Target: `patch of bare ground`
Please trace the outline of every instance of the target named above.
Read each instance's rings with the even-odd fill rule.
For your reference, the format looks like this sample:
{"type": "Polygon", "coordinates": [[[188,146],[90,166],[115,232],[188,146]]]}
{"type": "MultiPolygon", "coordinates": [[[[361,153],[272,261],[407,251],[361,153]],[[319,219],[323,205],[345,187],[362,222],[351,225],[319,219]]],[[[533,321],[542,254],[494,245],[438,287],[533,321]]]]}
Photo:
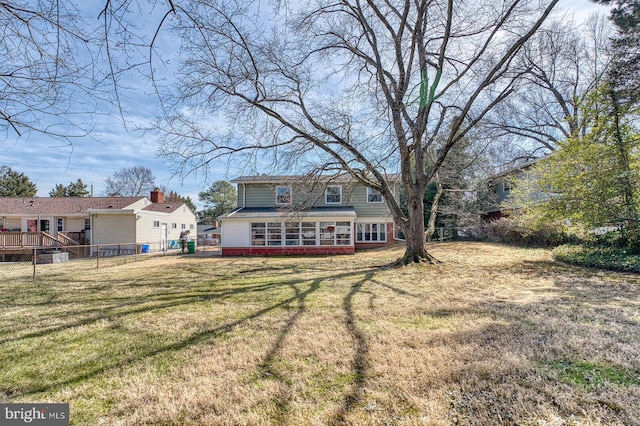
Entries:
{"type": "Polygon", "coordinates": [[[71,424],[253,424],[552,425],[640,425],[640,278],[636,275],[597,271],[552,262],[547,251],[477,243],[432,244],[429,251],[442,263],[435,265],[390,266],[402,253],[402,247],[358,253],[354,256],[275,258],[207,258],[167,257],[83,274],[54,274],[32,284],[0,282],[0,401],[50,401],[71,403],[71,424]]]}

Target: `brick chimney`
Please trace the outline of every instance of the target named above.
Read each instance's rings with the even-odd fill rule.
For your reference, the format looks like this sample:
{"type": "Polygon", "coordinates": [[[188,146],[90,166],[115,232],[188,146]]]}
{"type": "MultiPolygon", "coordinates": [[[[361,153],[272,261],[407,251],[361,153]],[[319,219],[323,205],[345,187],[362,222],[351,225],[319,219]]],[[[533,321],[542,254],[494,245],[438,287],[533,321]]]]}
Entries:
{"type": "Polygon", "coordinates": [[[151,193],[151,201],[154,203],[164,203],[164,194],[159,188],[155,188],[151,193]]]}

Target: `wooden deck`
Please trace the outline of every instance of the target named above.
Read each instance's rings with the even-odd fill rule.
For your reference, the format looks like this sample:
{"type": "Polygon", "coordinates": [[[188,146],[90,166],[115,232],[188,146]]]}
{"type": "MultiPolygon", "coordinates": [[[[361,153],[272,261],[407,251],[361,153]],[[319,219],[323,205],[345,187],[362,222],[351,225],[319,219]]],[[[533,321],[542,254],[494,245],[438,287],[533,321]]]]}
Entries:
{"type": "Polygon", "coordinates": [[[7,232],[0,232],[0,252],[4,254],[19,254],[32,252],[35,248],[36,250],[57,249],[64,249],[70,253],[79,254],[74,252],[80,249],[78,242],[60,232],[58,233],[56,238],[45,232],[22,232],[11,231],[7,232]]]}

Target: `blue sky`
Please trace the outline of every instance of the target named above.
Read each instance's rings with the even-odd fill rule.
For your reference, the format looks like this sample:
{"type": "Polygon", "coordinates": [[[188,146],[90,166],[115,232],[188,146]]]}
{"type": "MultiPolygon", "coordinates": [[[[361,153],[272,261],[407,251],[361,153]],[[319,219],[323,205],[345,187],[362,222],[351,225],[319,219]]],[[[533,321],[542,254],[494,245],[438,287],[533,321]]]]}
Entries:
{"type": "MultiPolygon", "coordinates": [[[[48,196],[48,192],[58,183],[66,185],[80,178],[88,185],[93,185],[95,196],[100,195],[104,187],[104,180],[118,170],[137,165],[142,165],[152,170],[156,178],[156,183],[176,191],[184,196],[190,196],[196,203],[198,192],[208,187],[213,181],[221,179],[227,180],[235,177],[241,171],[225,165],[214,165],[207,176],[197,172],[189,176],[174,176],[171,164],[164,163],[156,154],[158,143],[156,136],[131,130],[138,124],[154,118],[157,110],[156,100],[151,93],[151,89],[142,80],[129,83],[136,89],[123,92],[122,100],[126,111],[126,119],[129,124],[125,126],[117,111],[94,117],[96,121],[90,137],[76,138],[71,146],[67,145],[60,141],[40,134],[26,134],[20,137],[9,135],[7,139],[0,142],[0,165],[5,165],[28,176],[38,186],[38,196],[48,196]]],[[[607,11],[603,7],[595,5],[587,0],[561,0],[561,7],[574,14],[576,21],[581,21],[595,11],[607,11]]]]}

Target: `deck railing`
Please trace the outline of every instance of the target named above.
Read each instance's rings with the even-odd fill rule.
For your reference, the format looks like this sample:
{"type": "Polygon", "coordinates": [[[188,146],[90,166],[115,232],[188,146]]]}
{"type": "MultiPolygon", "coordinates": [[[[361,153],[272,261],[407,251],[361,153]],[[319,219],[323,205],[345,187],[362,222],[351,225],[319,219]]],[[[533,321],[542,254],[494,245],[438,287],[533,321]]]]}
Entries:
{"type": "Polygon", "coordinates": [[[62,243],[52,236],[44,232],[20,232],[10,231],[8,232],[0,232],[0,247],[5,248],[45,247],[54,247],[63,245],[62,243]]]}

